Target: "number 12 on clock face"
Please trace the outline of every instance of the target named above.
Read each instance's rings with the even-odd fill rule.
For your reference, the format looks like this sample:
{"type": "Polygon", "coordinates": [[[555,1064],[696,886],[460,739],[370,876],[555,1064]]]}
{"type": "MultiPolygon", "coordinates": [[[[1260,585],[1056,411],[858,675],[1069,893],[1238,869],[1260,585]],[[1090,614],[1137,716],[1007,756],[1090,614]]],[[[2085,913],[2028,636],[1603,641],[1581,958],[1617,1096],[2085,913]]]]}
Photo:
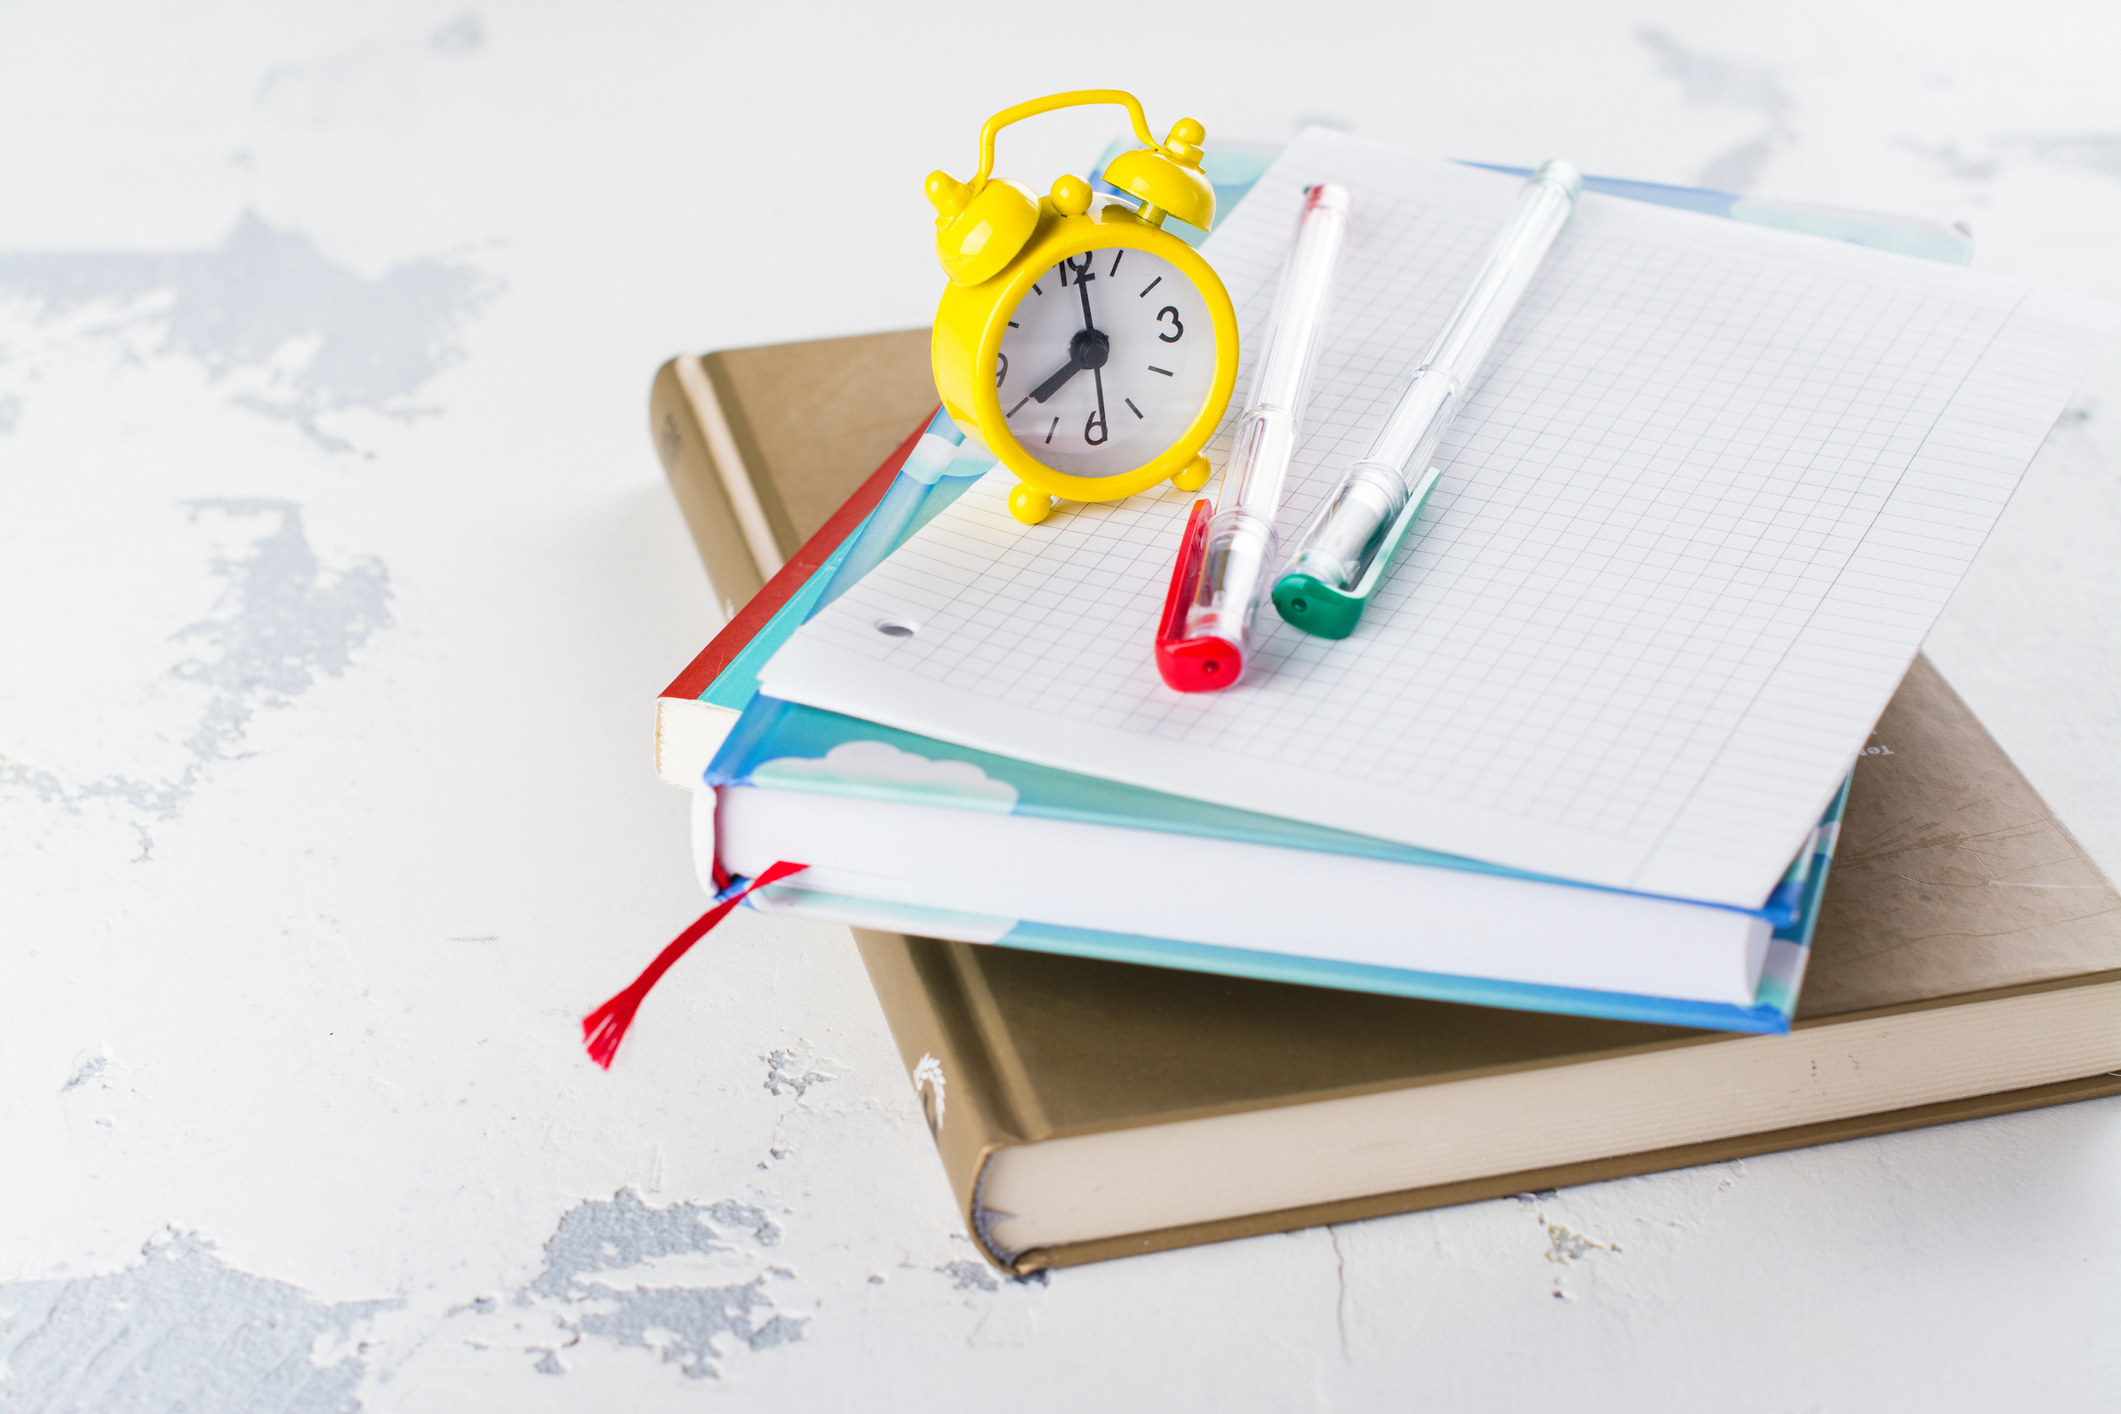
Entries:
{"type": "Polygon", "coordinates": [[[1101,477],[1132,471],[1178,440],[1194,422],[1211,390],[1216,370],[1215,331],[1201,292],[1178,266],[1137,247],[1083,250],[1047,268],[1021,297],[1003,334],[994,372],[999,403],[1011,435],[1027,454],[1056,471],[1080,477],[1101,477]]]}

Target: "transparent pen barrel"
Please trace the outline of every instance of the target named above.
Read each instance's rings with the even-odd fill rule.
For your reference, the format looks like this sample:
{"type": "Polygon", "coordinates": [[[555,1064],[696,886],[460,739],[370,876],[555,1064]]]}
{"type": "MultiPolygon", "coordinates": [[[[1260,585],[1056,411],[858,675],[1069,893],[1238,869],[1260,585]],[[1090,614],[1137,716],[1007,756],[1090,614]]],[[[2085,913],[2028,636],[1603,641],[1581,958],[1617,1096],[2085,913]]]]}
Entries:
{"type": "Polygon", "coordinates": [[[1187,639],[1211,637],[1242,646],[1267,585],[1275,547],[1274,527],[1263,518],[1241,507],[1217,513],[1209,522],[1202,562],[1202,571],[1187,609],[1181,636],[1187,639]]]}
{"type": "Polygon", "coordinates": [[[1288,568],[1340,590],[1353,591],[1393,521],[1406,506],[1414,483],[1436,459],[1442,440],[1492,347],[1572,209],[1583,180],[1572,164],[1557,160],[1543,164],[1520,193],[1510,221],[1487,252],[1477,275],[1408,383],[1364,457],[1349,468],[1307,530],[1288,568]]]}
{"type": "Polygon", "coordinates": [[[1375,465],[1395,471],[1404,486],[1410,486],[1433,459],[1457,409],[1459,389],[1455,378],[1425,367],[1418,371],[1358,465],[1375,465]]]}
{"type": "Polygon", "coordinates": [[[1353,464],[1315,518],[1288,570],[1307,574],[1337,589],[1351,590],[1360,579],[1386,530],[1406,504],[1410,491],[1397,465],[1366,460],[1353,464]]]}
{"type": "Polygon", "coordinates": [[[1347,230],[1351,202],[1345,189],[1331,183],[1309,187],[1252,382],[1247,408],[1233,441],[1232,459],[1218,504],[1221,509],[1249,505],[1271,517],[1280,500],[1323,337],[1335,264],[1347,230]]]}
{"type": "Polygon", "coordinates": [[[1462,389],[1468,388],[1571,212],[1583,177],[1570,163],[1554,160],[1543,164],[1521,191],[1509,222],[1489,249],[1477,275],[1422,364],[1448,375],[1462,389]]]}

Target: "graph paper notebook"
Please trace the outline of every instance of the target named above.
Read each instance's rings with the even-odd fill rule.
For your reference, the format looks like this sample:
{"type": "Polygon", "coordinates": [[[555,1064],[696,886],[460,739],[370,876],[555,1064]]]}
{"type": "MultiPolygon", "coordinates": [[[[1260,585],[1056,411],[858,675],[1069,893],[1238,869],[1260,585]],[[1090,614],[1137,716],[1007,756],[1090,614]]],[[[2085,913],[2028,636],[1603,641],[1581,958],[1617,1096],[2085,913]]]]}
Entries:
{"type": "MultiPolygon", "coordinates": [[[[1162,687],[1147,650],[1187,498],[1175,494],[1067,510],[1032,530],[1006,514],[1007,477],[991,476],[795,636],[761,674],[770,694],[1034,762],[1586,882],[1753,908],[1766,897],[1833,793],[2070,391],[2112,330],[2115,312],[2022,284],[1893,254],[1586,193],[1443,448],[1443,483],[1360,632],[1335,644],[1268,623],[1257,644],[1258,676],[1204,701],[1162,687]]],[[[1256,337],[1303,185],[1333,179],[1354,191],[1357,217],[1282,527],[1291,532],[1370,437],[1509,208],[1518,181],[1313,130],[1296,141],[1206,246],[1256,337]]]]}

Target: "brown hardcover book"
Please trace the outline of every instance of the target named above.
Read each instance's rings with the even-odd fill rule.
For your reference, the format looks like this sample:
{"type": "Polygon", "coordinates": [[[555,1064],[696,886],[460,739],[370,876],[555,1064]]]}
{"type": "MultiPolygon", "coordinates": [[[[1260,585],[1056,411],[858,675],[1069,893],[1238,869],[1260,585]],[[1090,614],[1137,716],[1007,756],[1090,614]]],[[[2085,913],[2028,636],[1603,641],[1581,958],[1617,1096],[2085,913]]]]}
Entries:
{"type": "Polygon", "coordinates": [[[678,356],[660,368],[651,387],[651,434],[724,612],[731,618],[829,519],[937,404],[924,329],[678,356]]]}
{"type": "Polygon", "coordinates": [[[1314,989],[857,930],[857,943],[931,1127],[969,1231],[992,1261],[1017,1272],[1587,1182],[2121,1092],[2121,898],[1937,672],[1919,658],[1858,763],[1796,1024],[1789,1036],[1739,1036],[1314,989]]]}

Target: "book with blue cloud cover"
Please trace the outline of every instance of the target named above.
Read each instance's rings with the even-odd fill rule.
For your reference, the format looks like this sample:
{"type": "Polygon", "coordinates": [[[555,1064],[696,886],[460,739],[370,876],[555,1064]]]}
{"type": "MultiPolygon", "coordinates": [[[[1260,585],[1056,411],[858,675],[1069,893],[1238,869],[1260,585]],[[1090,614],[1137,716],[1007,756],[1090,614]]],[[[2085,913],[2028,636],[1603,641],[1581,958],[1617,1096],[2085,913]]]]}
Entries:
{"type": "Polygon", "coordinates": [[[809,865],[801,877],[752,893],[746,903],[759,910],[914,934],[1270,980],[1486,1005],[1726,1030],[1777,1032],[1788,1029],[1836,836],[1842,801],[1837,799],[1767,907],[1750,911],[1598,888],[1060,771],[761,696],[753,699],[709,768],[696,803],[694,843],[702,879],[754,876],[779,858],[809,865]]]}

